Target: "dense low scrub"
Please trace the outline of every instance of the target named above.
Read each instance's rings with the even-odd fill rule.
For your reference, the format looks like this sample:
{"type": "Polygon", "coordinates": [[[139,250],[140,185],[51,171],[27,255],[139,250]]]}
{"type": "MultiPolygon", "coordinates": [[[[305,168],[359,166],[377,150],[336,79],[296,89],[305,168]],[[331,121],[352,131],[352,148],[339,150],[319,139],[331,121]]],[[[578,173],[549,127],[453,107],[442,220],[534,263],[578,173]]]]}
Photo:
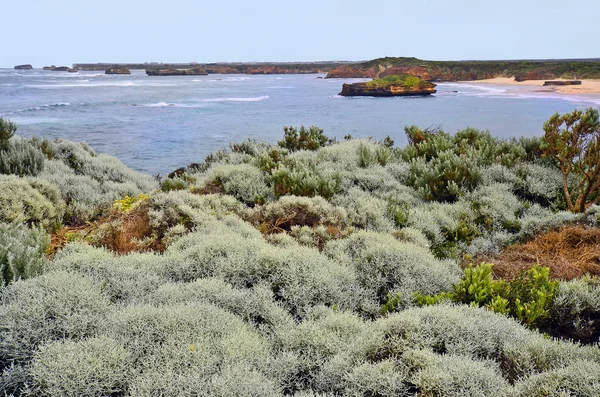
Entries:
{"type": "Polygon", "coordinates": [[[468,129],[451,135],[442,131],[408,127],[409,144],[403,149],[393,147],[393,140],[349,139],[336,143],[317,128],[286,128],[283,140],[276,145],[247,140],[159,181],[126,168],[121,162],[79,143],[14,137],[14,126],[3,120],[0,133],[1,166],[0,197],[0,394],[19,396],[337,396],[551,396],[600,394],[600,282],[594,277],[599,207],[587,204],[584,212],[570,213],[561,171],[544,153],[543,139],[500,140],[483,131],[468,129]],[[576,274],[566,272],[563,260],[579,253],[576,274]],[[476,259],[499,263],[461,269],[460,264],[476,259]],[[538,258],[523,267],[516,254],[538,258]]]}

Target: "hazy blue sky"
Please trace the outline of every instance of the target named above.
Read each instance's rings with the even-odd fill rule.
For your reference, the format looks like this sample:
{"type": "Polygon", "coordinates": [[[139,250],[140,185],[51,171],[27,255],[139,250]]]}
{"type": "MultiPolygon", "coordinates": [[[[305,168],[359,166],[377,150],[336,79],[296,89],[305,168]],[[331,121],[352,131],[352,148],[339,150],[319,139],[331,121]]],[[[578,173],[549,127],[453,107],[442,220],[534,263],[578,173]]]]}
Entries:
{"type": "Polygon", "coordinates": [[[11,67],[19,63],[31,63],[38,67],[48,64],[69,65],[75,62],[135,62],[154,61],[171,62],[357,60],[387,56],[412,56],[435,60],[600,57],[597,22],[600,11],[600,0],[415,0],[411,1],[395,0],[308,0],[291,2],[284,0],[172,0],[168,1],[108,0],[0,0],[2,19],[0,26],[0,67],[11,67]]]}

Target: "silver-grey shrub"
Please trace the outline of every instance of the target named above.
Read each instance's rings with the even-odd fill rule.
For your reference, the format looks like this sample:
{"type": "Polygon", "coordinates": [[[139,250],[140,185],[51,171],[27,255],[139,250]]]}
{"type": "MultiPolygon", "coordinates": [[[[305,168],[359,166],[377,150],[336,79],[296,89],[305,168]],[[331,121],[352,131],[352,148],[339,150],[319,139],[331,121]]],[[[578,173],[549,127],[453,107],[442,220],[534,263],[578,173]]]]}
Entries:
{"type": "Polygon", "coordinates": [[[32,145],[21,137],[15,137],[9,140],[5,150],[0,150],[0,174],[11,174],[19,176],[35,176],[42,172],[44,168],[45,158],[44,154],[37,148],[32,145]]]}
{"type": "Polygon", "coordinates": [[[35,353],[30,372],[33,379],[33,385],[36,395],[45,396],[67,396],[71,397],[84,396],[91,397],[95,396],[122,395],[127,391],[127,382],[134,371],[131,355],[120,343],[110,338],[102,336],[97,338],[92,338],[79,341],[64,340],[41,346],[35,353]]]}
{"type": "Polygon", "coordinates": [[[414,394],[410,391],[408,375],[407,372],[403,366],[392,360],[384,360],[377,363],[365,363],[356,367],[347,375],[344,395],[354,397],[373,396],[390,397],[409,396],[414,394]]]}
{"type": "Polygon", "coordinates": [[[4,285],[17,280],[29,278],[41,273],[44,268],[48,263],[45,253],[50,244],[50,239],[46,232],[42,229],[34,228],[29,228],[24,225],[17,225],[0,223],[0,289],[4,285]]]}
{"type": "Polygon", "coordinates": [[[412,372],[409,379],[410,384],[414,384],[419,391],[419,395],[453,397],[469,396],[478,397],[507,396],[510,390],[509,384],[503,377],[496,363],[486,360],[474,360],[467,356],[448,354],[439,355],[427,350],[408,352],[404,358],[412,372]]]}
{"type": "Polygon", "coordinates": [[[394,225],[389,217],[387,212],[388,204],[386,201],[373,196],[373,195],[355,187],[350,189],[346,194],[334,196],[332,203],[345,209],[348,214],[348,219],[351,224],[358,227],[369,230],[382,231],[388,231],[393,229],[394,225]]]}
{"type": "Polygon", "coordinates": [[[134,303],[144,302],[148,295],[152,294],[165,280],[160,277],[156,269],[161,263],[161,257],[152,253],[132,253],[127,255],[119,256],[103,248],[98,248],[80,243],[71,243],[58,252],[53,261],[52,268],[84,274],[102,286],[103,292],[113,304],[124,305],[134,303]]]}
{"type": "Polygon", "coordinates": [[[199,178],[197,182],[199,188],[206,184],[217,184],[223,191],[226,194],[232,195],[241,201],[248,204],[252,204],[266,200],[271,194],[271,190],[267,184],[265,176],[259,168],[249,164],[229,164],[225,165],[218,165],[208,170],[206,174],[199,178]]]}
{"type": "Polygon", "coordinates": [[[38,345],[47,342],[66,338],[76,340],[95,335],[99,326],[105,322],[110,308],[110,302],[102,291],[102,285],[94,282],[88,277],[72,272],[59,271],[47,273],[35,278],[14,282],[3,289],[0,293],[0,366],[4,367],[14,361],[20,362],[27,361],[34,353],[38,345]]]}
{"type": "Polygon", "coordinates": [[[596,277],[585,276],[582,278],[560,283],[558,292],[551,306],[551,327],[555,335],[560,336],[564,335],[587,343],[596,342],[600,342],[600,279],[596,277]]]}
{"type": "Polygon", "coordinates": [[[450,290],[453,284],[458,281],[462,272],[455,262],[436,259],[428,249],[412,243],[399,241],[389,234],[361,231],[357,231],[346,239],[329,242],[324,252],[338,261],[354,268],[358,283],[369,293],[370,299],[374,302],[384,303],[388,293],[394,295],[399,292],[402,296],[403,305],[411,305],[414,293],[421,291],[427,294],[450,290]]]}
{"type": "Polygon", "coordinates": [[[51,184],[41,179],[28,177],[24,178],[20,178],[12,175],[8,176],[0,175],[0,222],[37,224],[49,228],[55,228],[62,220],[64,209],[64,203],[60,197],[59,191],[51,184]]]}
{"type": "Polygon", "coordinates": [[[553,397],[576,396],[596,396],[600,395],[600,365],[596,362],[592,362],[584,360],[578,360],[565,367],[558,368],[553,370],[532,376],[525,379],[515,385],[515,396],[522,397],[553,397]]]}

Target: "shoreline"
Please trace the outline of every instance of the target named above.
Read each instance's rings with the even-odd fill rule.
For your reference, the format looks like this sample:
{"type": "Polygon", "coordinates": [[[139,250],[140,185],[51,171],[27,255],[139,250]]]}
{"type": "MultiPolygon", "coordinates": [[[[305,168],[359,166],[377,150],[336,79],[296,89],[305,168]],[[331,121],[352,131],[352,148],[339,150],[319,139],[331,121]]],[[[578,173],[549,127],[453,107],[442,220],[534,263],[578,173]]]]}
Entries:
{"type": "MultiPolygon", "coordinates": [[[[550,80],[528,80],[521,82],[517,82],[511,77],[496,77],[498,78],[480,80],[462,81],[458,81],[457,83],[489,85],[509,85],[517,87],[540,87],[532,92],[546,92],[551,93],[600,95],[600,80],[593,80],[579,79],[582,83],[581,85],[561,86],[543,86],[544,82],[550,80]]],[[[559,80],[562,81],[567,79],[551,79],[555,81],[559,80]]]]}

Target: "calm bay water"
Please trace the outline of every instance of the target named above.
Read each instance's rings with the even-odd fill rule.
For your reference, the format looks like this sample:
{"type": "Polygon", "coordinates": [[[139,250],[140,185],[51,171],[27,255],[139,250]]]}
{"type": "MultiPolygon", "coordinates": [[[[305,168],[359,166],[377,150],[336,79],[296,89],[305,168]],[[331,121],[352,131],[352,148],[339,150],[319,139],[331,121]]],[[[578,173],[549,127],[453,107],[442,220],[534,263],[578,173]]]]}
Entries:
{"type": "Polygon", "coordinates": [[[88,142],[97,151],[117,156],[126,164],[139,171],[164,174],[193,162],[201,162],[208,153],[227,147],[228,143],[250,138],[274,142],[282,137],[284,125],[319,125],[327,134],[342,139],[346,133],[358,137],[382,138],[389,134],[401,146],[405,144],[404,126],[414,124],[424,127],[441,125],[446,131],[453,132],[468,126],[489,130],[497,137],[512,137],[541,135],[543,122],[553,113],[600,105],[600,95],[570,96],[534,91],[530,88],[488,85],[440,84],[436,96],[421,98],[344,98],[337,95],[343,83],[358,80],[316,79],[324,75],[275,75],[263,76],[223,75],[172,77],[147,77],[143,71],[135,71],[129,76],[105,75],[99,72],[85,72],[73,73],[0,69],[0,116],[18,123],[18,134],[28,137],[34,135],[88,142]]]}

